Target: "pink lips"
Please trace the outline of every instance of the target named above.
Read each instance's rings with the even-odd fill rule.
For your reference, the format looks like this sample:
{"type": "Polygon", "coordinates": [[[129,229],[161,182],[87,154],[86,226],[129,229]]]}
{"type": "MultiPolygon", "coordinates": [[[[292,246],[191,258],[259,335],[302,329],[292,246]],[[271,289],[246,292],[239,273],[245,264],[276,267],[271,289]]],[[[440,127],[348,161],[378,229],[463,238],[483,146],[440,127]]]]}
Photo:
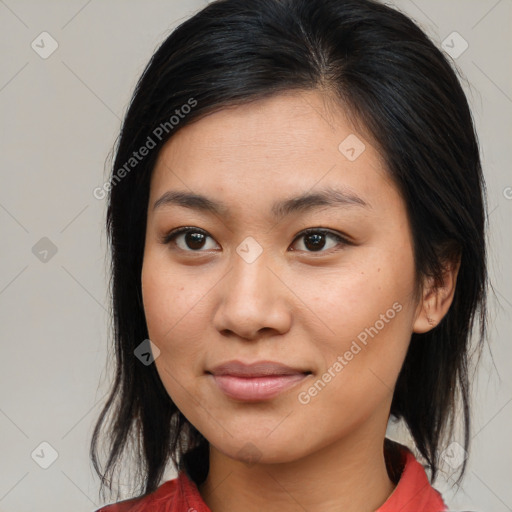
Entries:
{"type": "Polygon", "coordinates": [[[233,399],[248,401],[256,401],[269,399],[290,388],[308,376],[312,372],[292,368],[282,364],[270,361],[261,361],[247,365],[238,361],[231,361],[215,367],[210,373],[220,390],[233,399]]]}

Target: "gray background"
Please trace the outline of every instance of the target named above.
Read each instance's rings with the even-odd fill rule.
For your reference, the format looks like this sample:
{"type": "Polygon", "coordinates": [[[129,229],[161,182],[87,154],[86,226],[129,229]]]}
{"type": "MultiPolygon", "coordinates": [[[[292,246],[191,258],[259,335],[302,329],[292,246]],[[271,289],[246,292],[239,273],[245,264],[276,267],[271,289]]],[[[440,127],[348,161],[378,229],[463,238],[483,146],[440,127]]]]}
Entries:
{"type": "MultiPolygon", "coordinates": [[[[206,4],[201,0],[132,1],[108,0],[40,1],[0,0],[0,40],[3,62],[0,70],[1,152],[0,223],[1,227],[0,316],[2,343],[0,401],[0,512],[91,511],[102,505],[97,500],[98,483],[87,456],[93,424],[101,408],[112,374],[108,365],[107,260],[104,221],[106,201],[93,198],[92,190],[106,181],[105,161],[116,137],[136,80],[157,46],[177,24],[206,4]],[[51,40],[38,37],[45,30],[58,42],[58,49],[45,60],[30,46],[33,41],[48,52],[51,40]],[[51,449],[40,443],[47,441],[59,456],[46,470],[39,465],[51,462],[51,449]]],[[[449,466],[444,479],[436,484],[446,497],[452,510],[512,511],[512,443],[511,320],[512,299],[511,246],[512,178],[511,174],[512,76],[510,66],[512,47],[512,0],[401,0],[392,3],[415,19],[439,46],[456,30],[470,46],[453,61],[462,74],[479,134],[488,189],[490,220],[490,271],[496,294],[491,297],[490,341],[494,362],[486,349],[475,383],[473,447],[467,476],[458,492],[450,485],[449,466]]],[[[462,42],[452,37],[447,43],[460,51],[462,42]]],[[[389,434],[404,439],[403,432],[392,430],[389,434]]]]}

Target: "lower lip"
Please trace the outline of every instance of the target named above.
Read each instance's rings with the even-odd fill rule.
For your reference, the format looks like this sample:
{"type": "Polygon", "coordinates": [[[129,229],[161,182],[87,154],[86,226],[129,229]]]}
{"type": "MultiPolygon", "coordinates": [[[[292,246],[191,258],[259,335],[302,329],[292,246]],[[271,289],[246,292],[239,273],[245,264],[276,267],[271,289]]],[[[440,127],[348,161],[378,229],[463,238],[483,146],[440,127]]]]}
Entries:
{"type": "Polygon", "coordinates": [[[223,392],[228,396],[234,399],[248,401],[264,400],[272,398],[290,388],[308,376],[307,374],[295,374],[291,375],[284,375],[257,377],[246,378],[229,375],[211,375],[219,388],[223,392]]]}

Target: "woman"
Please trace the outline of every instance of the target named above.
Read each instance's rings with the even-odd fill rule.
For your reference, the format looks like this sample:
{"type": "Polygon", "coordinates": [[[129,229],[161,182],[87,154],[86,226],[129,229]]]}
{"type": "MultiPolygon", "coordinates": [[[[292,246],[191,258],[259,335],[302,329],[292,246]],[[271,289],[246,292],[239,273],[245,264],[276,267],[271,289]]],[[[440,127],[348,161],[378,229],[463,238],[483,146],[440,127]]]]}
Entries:
{"type": "Polygon", "coordinates": [[[371,0],[225,0],[213,2],[175,30],[157,50],[140,79],[122,127],[110,182],[107,221],[112,252],[112,281],[117,369],[112,391],[94,431],[90,452],[97,472],[111,489],[111,476],[132,441],[141,488],[134,498],[100,509],[105,512],[274,510],[439,512],[447,506],[433,486],[445,446],[453,446],[453,420],[460,400],[464,433],[460,448],[459,478],[464,474],[470,429],[468,366],[469,339],[478,313],[480,345],[485,337],[486,307],[485,198],[478,145],[467,100],[447,59],[408,17],[389,7],[371,0]],[[416,445],[409,448],[385,438],[389,420],[404,420],[416,445]],[[109,457],[105,469],[100,469],[97,450],[103,424],[107,429],[109,457]],[[160,483],[169,459],[179,471],[178,478],[160,483]],[[424,459],[430,479],[412,450],[424,459]]]}

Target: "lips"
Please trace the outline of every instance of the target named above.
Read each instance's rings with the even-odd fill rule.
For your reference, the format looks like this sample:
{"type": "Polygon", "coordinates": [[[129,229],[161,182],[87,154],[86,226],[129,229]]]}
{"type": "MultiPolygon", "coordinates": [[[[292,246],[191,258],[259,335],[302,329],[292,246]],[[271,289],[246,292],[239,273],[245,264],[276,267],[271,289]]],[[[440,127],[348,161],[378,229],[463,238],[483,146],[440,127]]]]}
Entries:
{"type": "Polygon", "coordinates": [[[246,364],[239,361],[230,361],[217,366],[210,372],[214,375],[228,375],[244,377],[262,377],[272,375],[293,375],[305,373],[311,373],[307,370],[295,369],[280,363],[269,361],[260,361],[249,364],[246,364]]]}
{"type": "Polygon", "coordinates": [[[245,401],[260,401],[272,398],[296,385],[310,375],[312,371],[294,368],[277,362],[269,361],[260,361],[249,364],[245,364],[239,361],[230,361],[217,366],[207,372],[221,391],[230,398],[245,401]]]}

